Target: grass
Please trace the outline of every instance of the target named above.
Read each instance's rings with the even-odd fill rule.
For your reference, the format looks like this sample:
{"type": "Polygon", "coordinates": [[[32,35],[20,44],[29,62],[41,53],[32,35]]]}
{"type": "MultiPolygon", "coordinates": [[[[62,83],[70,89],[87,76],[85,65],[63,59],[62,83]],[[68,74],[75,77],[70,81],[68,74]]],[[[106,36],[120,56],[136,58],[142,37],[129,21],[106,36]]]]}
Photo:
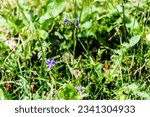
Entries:
{"type": "Polygon", "coordinates": [[[145,100],[150,99],[150,35],[150,2],[147,0],[136,0],[132,1],[109,0],[85,0],[81,1],[77,0],[31,0],[2,0],[0,3],[0,99],[5,100],[36,100],[40,99],[45,100],[80,100],[129,100],[145,100]]]}

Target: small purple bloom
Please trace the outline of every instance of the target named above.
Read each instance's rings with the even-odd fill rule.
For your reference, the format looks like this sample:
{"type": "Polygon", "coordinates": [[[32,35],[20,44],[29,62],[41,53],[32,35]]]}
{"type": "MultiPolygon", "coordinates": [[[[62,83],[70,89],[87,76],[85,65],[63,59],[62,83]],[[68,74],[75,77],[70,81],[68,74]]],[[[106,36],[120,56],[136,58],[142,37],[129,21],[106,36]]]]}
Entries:
{"type": "Polygon", "coordinates": [[[75,26],[78,27],[79,23],[79,21],[77,17],[75,20],[75,26]]]}
{"type": "Polygon", "coordinates": [[[65,18],[64,20],[64,24],[66,24],[69,20],[65,18]]]}
{"type": "Polygon", "coordinates": [[[81,86],[77,86],[76,89],[81,95],[82,93],[82,86],[80,85],[81,86]]]}
{"type": "Polygon", "coordinates": [[[46,67],[49,69],[56,64],[54,60],[46,59],[45,60],[45,61],[47,65],[46,67]]]}
{"type": "Polygon", "coordinates": [[[64,24],[68,24],[66,23],[70,22],[72,21],[66,18],[64,20],[64,24]]]}

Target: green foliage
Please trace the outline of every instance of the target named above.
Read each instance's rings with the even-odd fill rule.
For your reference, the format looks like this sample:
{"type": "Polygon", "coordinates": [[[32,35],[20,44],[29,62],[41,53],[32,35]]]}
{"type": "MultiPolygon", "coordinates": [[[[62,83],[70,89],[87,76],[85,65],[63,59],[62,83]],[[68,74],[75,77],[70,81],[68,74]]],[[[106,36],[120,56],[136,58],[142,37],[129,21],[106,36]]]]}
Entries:
{"type": "Polygon", "coordinates": [[[59,91],[58,96],[60,99],[70,100],[74,100],[77,99],[77,95],[78,97],[77,92],[74,86],[70,84],[64,84],[64,86],[63,86],[61,91],[59,91]]]}
{"type": "Polygon", "coordinates": [[[2,89],[0,89],[0,100],[4,100],[5,98],[4,94],[2,89]]]}
{"type": "Polygon", "coordinates": [[[129,41],[130,43],[129,44],[131,47],[138,43],[140,39],[140,36],[139,35],[132,37],[129,41]]]}
{"type": "Polygon", "coordinates": [[[11,3],[10,0],[0,1],[1,6],[0,7],[0,99],[6,100],[13,99],[25,100],[50,99],[74,100],[85,99],[91,100],[108,99],[117,99],[121,100],[132,99],[150,99],[149,91],[150,92],[150,46],[150,10],[149,6],[150,2],[146,0],[135,0],[137,2],[112,0],[63,0],[13,0],[11,3]],[[45,61],[46,58],[55,60],[56,64],[49,69],[46,68],[47,64],[45,61]],[[77,21],[80,23],[77,25],[77,21]]]}

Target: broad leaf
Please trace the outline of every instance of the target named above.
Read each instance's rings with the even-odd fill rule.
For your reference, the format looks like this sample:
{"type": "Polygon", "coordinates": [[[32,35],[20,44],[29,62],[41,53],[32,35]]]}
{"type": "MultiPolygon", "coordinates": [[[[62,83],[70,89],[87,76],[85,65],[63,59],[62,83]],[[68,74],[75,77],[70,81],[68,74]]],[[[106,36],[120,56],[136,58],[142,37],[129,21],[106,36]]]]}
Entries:
{"type": "Polygon", "coordinates": [[[131,47],[138,43],[140,40],[140,36],[139,35],[135,35],[137,36],[133,36],[129,41],[129,44],[131,47]]]}
{"type": "Polygon", "coordinates": [[[60,1],[57,0],[56,1],[49,4],[48,4],[47,8],[48,6],[48,11],[52,17],[56,17],[57,16],[62,12],[64,8],[66,3],[65,0],[58,0],[60,1]]]}

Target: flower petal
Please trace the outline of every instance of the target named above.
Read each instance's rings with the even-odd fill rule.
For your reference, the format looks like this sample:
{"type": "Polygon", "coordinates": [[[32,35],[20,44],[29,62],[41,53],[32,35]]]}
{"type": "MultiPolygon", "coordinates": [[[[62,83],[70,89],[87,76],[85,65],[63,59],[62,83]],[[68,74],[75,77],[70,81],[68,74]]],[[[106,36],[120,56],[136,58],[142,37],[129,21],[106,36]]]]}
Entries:
{"type": "Polygon", "coordinates": [[[78,17],[77,19],[76,17],[75,22],[76,27],[78,27],[79,23],[78,17]]]}

